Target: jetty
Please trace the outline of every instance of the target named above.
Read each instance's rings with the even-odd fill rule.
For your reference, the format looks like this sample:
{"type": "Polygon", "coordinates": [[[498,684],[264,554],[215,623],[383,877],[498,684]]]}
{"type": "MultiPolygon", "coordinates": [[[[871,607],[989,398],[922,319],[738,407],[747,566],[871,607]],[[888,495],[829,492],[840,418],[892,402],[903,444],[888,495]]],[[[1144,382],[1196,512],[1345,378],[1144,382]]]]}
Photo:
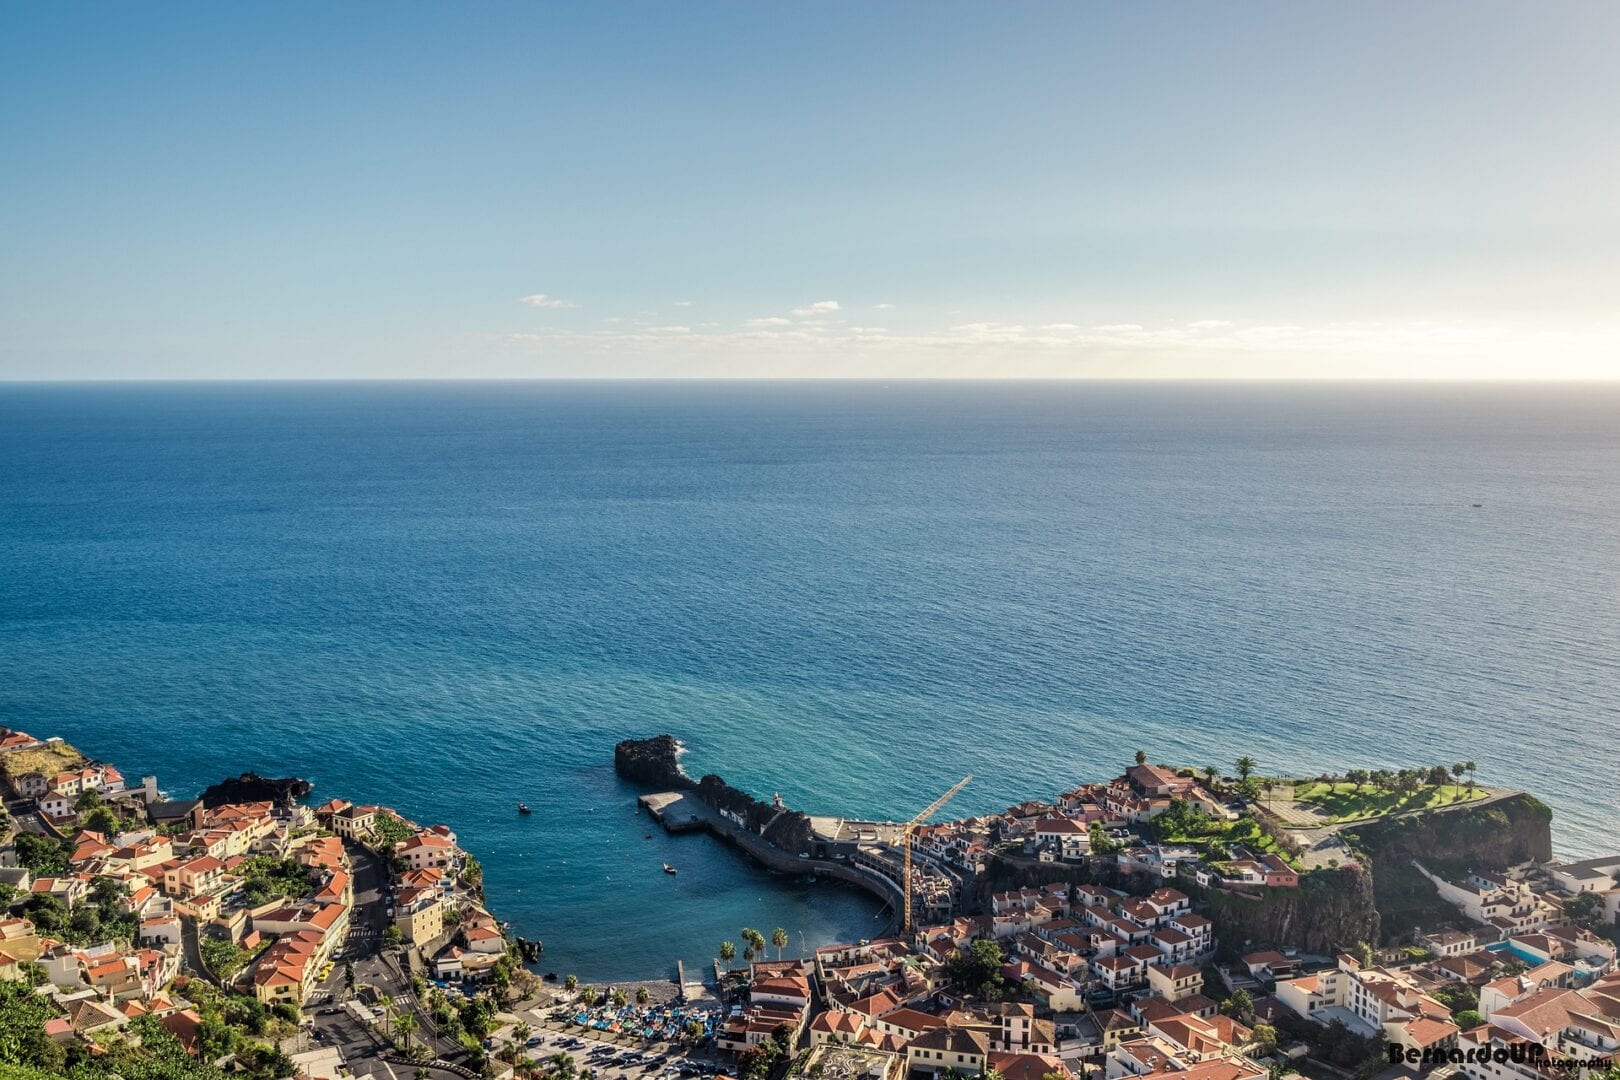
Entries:
{"type": "Polygon", "coordinates": [[[787,874],[822,876],[854,885],[876,896],[895,916],[903,907],[904,897],[897,883],[875,869],[855,861],[796,854],[782,849],[741,826],[705,803],[693,791],[666,791],[640,795],[637,801],[660,826],[672,834],[705,832],[739,849],[768,869],[787,874]]]}

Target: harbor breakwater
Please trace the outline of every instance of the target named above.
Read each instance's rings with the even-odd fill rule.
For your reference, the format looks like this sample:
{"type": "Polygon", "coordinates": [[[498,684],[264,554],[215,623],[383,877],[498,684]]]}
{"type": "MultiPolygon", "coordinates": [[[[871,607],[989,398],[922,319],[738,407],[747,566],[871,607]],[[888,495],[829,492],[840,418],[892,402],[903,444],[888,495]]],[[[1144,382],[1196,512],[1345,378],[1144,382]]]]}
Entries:
{"type": "Polygon", "coordinates": [[[892,917],[904,901],[900,889],[884,875],[852,863],[811,856],[812,825],[808,815],[773,802],[765,802],[727,784],[720,776],[711,773],[695,781],[680,767],[680,743],[668,734],[648,738],[623,740],[615,746],[615,769],[623,779],[656,790],[638,797],[639,804],[669,832],[703,831],[735,847],[766,868],[779,873],[825,877],[859,887],[886,903],[892,917]]]}

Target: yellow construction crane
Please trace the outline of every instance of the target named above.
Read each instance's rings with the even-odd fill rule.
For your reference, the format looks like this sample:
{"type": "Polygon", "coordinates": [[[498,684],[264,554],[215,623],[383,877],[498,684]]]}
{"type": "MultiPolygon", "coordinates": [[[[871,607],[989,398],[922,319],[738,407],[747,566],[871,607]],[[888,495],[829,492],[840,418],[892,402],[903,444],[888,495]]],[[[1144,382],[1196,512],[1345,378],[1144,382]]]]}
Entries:
{"type": "Polygon", "coordinates": [[[961,791],[972,779],[970,774],[957,783],[914,817],[902,827],[899,836],[903,854],[903,888],[904,896],[902,933],[910,933],[912,929],[912,838],[916,829],[961,791]]]}

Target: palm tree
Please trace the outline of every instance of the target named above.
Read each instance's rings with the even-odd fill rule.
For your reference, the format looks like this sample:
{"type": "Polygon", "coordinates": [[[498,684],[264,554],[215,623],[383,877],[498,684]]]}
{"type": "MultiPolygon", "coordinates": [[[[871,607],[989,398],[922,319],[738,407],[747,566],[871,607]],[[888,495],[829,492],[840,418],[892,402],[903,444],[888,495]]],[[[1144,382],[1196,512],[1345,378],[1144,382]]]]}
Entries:
{"type": "Polygon", "coordinates": [[[1272,779],[1268,778],[1262,782],[1262,787],[1266,794],[1266,801],[1269,809],[1271,802],[1271,795],[1276,786],[1276,782],[1272,779]]]}
{"type": "Polygon", "coordinates": [[[572,992],[578,988],[579,983],[576,975],[572,974],[565,975],[563,984],[566,991],[572,992]]]}
{"type": "Polygon", "coordinates": [[[1140,766],[1147,763],[1147,753],[1143,750],[1137,750],[1135,753],[1135,764],[1140,766]]]}
{"type": "Polygon", "coordinates": [[[1254,759],[1247,755],[1238,758],[1235,764],[1236,771],[1240,781],[1247,781],[1257,766],[1254,759]]]}
{"type": "Polygon", "coordinates": [[[391,996],[385,993],[378,996],[378,1007],[382,1011],[384,1023],[391,1035],[394,1031],[393,1022],[393,1000],[391,996]]]}
{"type": "Polygon", "coordinates": [[[789,936],[787,931],[783,927],[778,927],[773,930],[770,941],[777,951],[777,960],[781,961],[781,952],[789,943],[789,936]]]}
{"type": "Polygon", "coordinates": [[[722,942],[719,951],[719,959],[724,963],[730,963],[735,959],[737,952],[735,944],[729,940],[722,942]]]}
{"type": "Polygon", "coordinates": [[[410,1044],[410,1037],[417,1029],[419,1025],[416,1016],[409,1012],[403,1012],[397,1017],[395,1025],[396,1031],[403,1035],[404,1047],[408,1052],[410,1044]]]}
{"type": "Polygon", "coordinates": [[[643,986],[639,986],[636,990],[635,995],[635,1000],[637,1004],[643,1006],[647,1005],[650,1000],[650,993],[647,987],[643,986]]]}
{"type": "Polygon", "coordinates": [[[1474,776],[1476,768],[1476,763],[1472,760],[1468,760],[1463,764],[1469,776],[1468,786],[1470,795],[1472,795],[1475,789],[1475,781],[1474,776]]]}
{"type": "Polygon", "coordinates": [[[1206,765],[1204,769],[1207,784],[1212,790],[1215,786],[1216,782],[1219,777],[1219,773],[1216,767],[1212,765],[1206,765]]]}
{"type": "Polygon", "coordinates": [[[628,997],[622,988],[613,988],[611,1000],[615,1008],[622,1009],[628,1003],[628,997]]]}

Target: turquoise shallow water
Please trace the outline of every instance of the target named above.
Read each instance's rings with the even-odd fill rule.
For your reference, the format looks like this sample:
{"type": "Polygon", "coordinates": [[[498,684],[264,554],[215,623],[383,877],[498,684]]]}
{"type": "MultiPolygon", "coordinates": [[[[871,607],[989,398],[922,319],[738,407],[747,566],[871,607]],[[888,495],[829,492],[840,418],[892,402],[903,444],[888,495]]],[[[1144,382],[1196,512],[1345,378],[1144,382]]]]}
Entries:
{"type": "Polygon", "coordinates": [[[976,778],[954,807],[974,812],[1111,773],[1139,745],[1160,759],[1226,763],[1242,753],[1294,770],[1478,760],[1482,781],[1531,787],[1554,805],[1558,849],[1584,855],[1620,845],[1620,389],[1587,387],[946,384],[253,384],[0,387],[0,723],[65,737],[182,793],[244,768],[313,778],[319,794],[389,802],[426,821],[447,820],[486,862],[491,901],[522,933],[548,941],[547,967],[596,979],[665,972],[677,956],[698,963],[743,925],[789,928],[797,947],[868,933],[883,921],[863,895],[769,878],[706,838],[652,836],[610,767],[616,739],[671,730],[689,744],[689,766],[810,809],[894,817],[915,810],[967,771],[976,778]]]}

